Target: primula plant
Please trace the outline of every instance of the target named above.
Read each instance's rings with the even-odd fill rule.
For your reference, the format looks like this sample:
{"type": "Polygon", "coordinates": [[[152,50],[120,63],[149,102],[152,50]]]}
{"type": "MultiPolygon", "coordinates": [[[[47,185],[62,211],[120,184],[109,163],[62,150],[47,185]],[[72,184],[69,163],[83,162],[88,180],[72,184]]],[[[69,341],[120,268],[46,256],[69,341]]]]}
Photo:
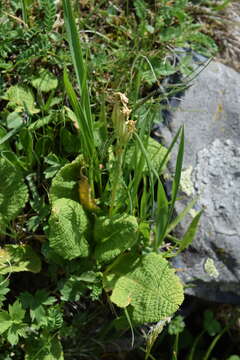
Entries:
{"type": "MultiPolygon", "coordinates": [[[[148,357],[156,337],[166,322],[170,320],[183,301],[183,285],[168,260],[188,247],[194,237],[201,214],[197,213],[182,239],[173,236],[172,231],[193,205],[194,201],[178,216],[174,218],[174,205],[178,197],[184,149],[184,129],[180,128],[168,150],[150,137],[154,118],[149,111],[140,112],[141,105],[131,106],[127,96],[119,91],[113,92],[111,105],[101,101],[99,113],[95,113],[89,85],[89,75],[70,1],[63,0],[64,23],[66,31],[64,39],[70,49],[70,55],[56,52],[52,55],[56,60],[51,71],[43,66],[51,51],[49,44],[43,57],[39,54],[40,70],[24,84],[13,84],[0,96],[5,105],[3,113],[4,126],[0,127],[0,176],[1,180],[0,205],[1,244],[0,253],[0,333],[3,358],[11,353],[27,360],[59,360],[64,358],[61,339],[74,332],[74,324],[69,324],[72,312],[68,309],[80,304],[85,311],[81,320],[84,324],[84,314],[89,314],[86,309],[96,303],[110,305],[119,321],[125,323],[125,328],[132,328],[148,323],[161,323],[146,353],[148,357]],[[170,198],[166,193],[164,186],[164,174],[172,148],[178,144],[178,153],[170,198]],[[66,98],[58,100],[58,86],[61,80],[66,98]],[[62,80],[54,75],[57,63],[63,72],[62,80]],[[58,145],[58,156],[54,151],[58,145]]],[[[22,0],[20,8],[27,33],[21,30],[30,44],[32,37],[56,41],[56,33],[51,33],[55,18],[54,2],[49,0],[40,1],[45,30],[40,36],[39,23],[35,23],[33,1],[22,0]]],[[[142,31],[154,31],[141,11],[144,2],[134,1],[142,31]]],[[[7,60],[10,52],[6,43],[4,69],[10,69],[7,60]]],[[[32,48],[28,61],[34,67],[34,53],[32,48]]],[[[21,54],[17,53],[16,69],[20,66],[21,54]]],[[[25,43],[23,55],[27,57],[28,48],[25,43]]]]}

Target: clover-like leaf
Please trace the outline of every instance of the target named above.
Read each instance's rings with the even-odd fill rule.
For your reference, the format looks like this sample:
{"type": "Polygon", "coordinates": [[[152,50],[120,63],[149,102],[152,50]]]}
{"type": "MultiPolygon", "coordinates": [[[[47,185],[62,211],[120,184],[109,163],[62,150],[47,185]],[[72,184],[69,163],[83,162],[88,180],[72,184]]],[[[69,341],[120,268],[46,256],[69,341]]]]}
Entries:
{"type": "Polygon", "coordinates": [[[19,212],[24,206],[28,199],[28,191],[27,187],[24,183],[23,176],[19,168],[12,165],[5,159],[0,159],[0,177],[1,181],[0,186],[0,226],[6,225],[6,224],[17,216],[19,212]]]}
{"type": "Polygon", "coordinates": [[[52,247],[56,253],[66,259],[70,260],[77,257],[86,257],[88,254],[88,243],[86,239],[84,234],[87,228],[88,221],[84,211],[81,205],[77,202],[70,199],[63,198],[57,200],[53,203],[51,215],[49,221],[50,228],[49,237],[50,247],[52,247]]]}
{"type": "Polygon", "coordinates": [[[111,218],[107,217],[101,217],[97,218],[94,229],[95,239],[98,243],[95,250],[95,256],[99,262],[107,262],[111,260],[127,249],[133,246],[137,240],[137,236],[138,226],[137,220],[134,216],[130,216],[126,214],[122,214],[111,218]]]}
{"type": "Polygon", "coordinates": [[[111,301],[120,307],[124,308],[131,304],[131,313],[133,321],[137,323],[152,322],[156,322],[172,315],[179,307],[183,300],[183,287],[180,281],[167,261],[160,254],[150,253],[147,255],[139,257],[135,255],[126,255],[111,268],[110,272],[105,275],[103,284],[106,291],[112,290],[111,301]]]}
{"type": "Polygon", "coordinates": [[[4,248],[0,249],[0,274],[2,275],[13,272],[29,271],[35,273],[40,272],[41,268],[41,261],[39,257],[33,249],[28,245],[17,245],[9,244],[4,246],[4,248]]]}

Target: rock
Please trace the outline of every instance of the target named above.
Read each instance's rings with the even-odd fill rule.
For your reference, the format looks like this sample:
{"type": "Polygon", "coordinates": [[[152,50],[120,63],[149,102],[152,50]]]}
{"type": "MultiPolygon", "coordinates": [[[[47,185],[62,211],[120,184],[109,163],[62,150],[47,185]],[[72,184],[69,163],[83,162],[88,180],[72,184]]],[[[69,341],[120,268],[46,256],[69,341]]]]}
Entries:
{"type": "MultiPolygon", "coordinates": [[[[188,250],[173,259],[174,266],[180,268],[179,275],[187,286],[186,293],[204,299],[225,303],[240,304],[240,141],[240,74],[234,70],[220,63],[212,62],[200,74],[194,81],[193,85],[186,92],[178,108],[174,113],[169,127],[161,128],[161,132],[166,144],[169,145],[180,126],[184,124],[185,128],[185,149],[182,185],[183,198],[177,204],[176,211],[180,212],[192,197],[199,196],[195,209],[205,208],[197,235],[188,250]]],[[[190,214],[178,229],[180,236],[184,233],[191,218],[190,214]]],[[[176,151],[174,151],[170,163],[170,168],[174,169],[176,158],[176,151]]]]}

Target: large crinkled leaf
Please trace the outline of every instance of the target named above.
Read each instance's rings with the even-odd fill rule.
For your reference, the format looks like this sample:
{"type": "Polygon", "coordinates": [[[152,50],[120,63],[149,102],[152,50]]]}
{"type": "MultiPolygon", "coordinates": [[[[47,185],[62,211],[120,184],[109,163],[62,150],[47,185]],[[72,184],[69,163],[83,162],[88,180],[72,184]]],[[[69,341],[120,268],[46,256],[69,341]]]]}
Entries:
{"type": "Polygon", "coordinates": [[[3,226],[16,217],[21,209],[24,207],[28,199],[28,191],[27,187],[24,183],[24,180],[20,169],[12,165],[5,159],[0,159],[0,221],[0,226],[3,226]]]}
{"type": "Polygon", "coordinates": [[[61,198],[68,198],[79,202],[78,188],[78,184],[77,180],[79,180],[80,176],[80,169],[83,164],[83,157],[80,155],[72,162],[62,167],[57,174],[53,180],[52,185],[50,191],[50,200],[53,202],[61,198]]]}
{"type": "Polygon", "coordinates": [[[45,69],[41,69],[38,75],[34,77],[34,78],[31,82],[33,86],[33,87],[42,92],[48,92],[52,90],[57,88],[58,84],[58,79],[52,73],[45,69]]]}
{"type": "Polygon", "coordinates": [[[136,241],[138,236],[138,225],[137,220],[134,216],[130,216],[126,214],[122,214],[111,218],[107,217],[103,217],[97,218],[95,225],[94,232],[95,239],[98,243],[95,250],[95,256],[98,261],[103,262],[107,262],[111,260],[127,249],[132,247],[136,241]]]}
{"type": "MultiPolygon", "coordinates": [[[[167,152],[167,149],[162,145],[155,140],[149,137],[148,144],[146,151],[149,159],[154,168],[157,172],[165,170],[164,169],[164,168],[160,169],[160,167],[165,156],[167,152]]],[[[125,160],[127,165],[133,168],[140,159],[140,151],[138,151],[138,155],[136,158],[135,148],[136,147],[132,145],[127,151],[125,160]]],[[[145,173],[149,171],[148,168],[147,163],[144,164],[143,171],[145,173]]]]}
{"type": "Polygon", "coordinates": [[[88,243],[84,235],[87,228],[88,221],[84,211],[81,205],[77,202],[70,199],[63,198],[57,200],[53,203],[51,217],[50,215],[49,222],[50,227],[49,238],[50,245],[54,250],[54,251],[64,258],[70,260],[77,257],[84,257],[88,256],[88,243]]]}
{"type": "Polygon", "coordinates": [[[14,85],[9,88],[3,97],[4,99],[9,101],[8,107],[14,108],[15,112],[21,112],[27,110],[30,114],[34,114],[39,112],[40,110],[35,107],[35,100],[32,92],[29,88],[19,85],[14,85]]]}
{"type": "Polygon", "coordinates": [[[104,279],[104,287],[107,291],[112,290],[111,301],[120,307],[124,308],[131,304],[131,312],[133,321],[137,323],[152,322],[156,322],[172,315],[178,309],[184,298],[183,291],[183,287],[180,281],[167,261],[160,254],[150,253],[147,255],[139,257],[131,255],[124,256],[107,274],[104,279]]]}
{"type": "Polygon", "coordinates": [[[9,244],[4,246],[4,248],[0,249],[0,274],[5,274],[13,272],[29,271],[35,273],[40,272],[41,268],[41,261],[39,257],[31,247],[27,245],[17,245],[9,244]]]}

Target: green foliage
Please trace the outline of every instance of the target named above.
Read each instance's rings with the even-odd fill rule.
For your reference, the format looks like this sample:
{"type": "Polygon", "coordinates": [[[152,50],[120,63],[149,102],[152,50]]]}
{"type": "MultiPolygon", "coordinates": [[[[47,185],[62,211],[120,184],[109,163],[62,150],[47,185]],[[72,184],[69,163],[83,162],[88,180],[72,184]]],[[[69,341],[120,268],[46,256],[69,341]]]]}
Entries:
{"type": "Polygon", "coordinates": [[[33,78],[31,82],[34,88],[41,92],[48,92],[57,88],[58,84],[58,81],[56,77],[47,70],[45,69],[40,69],[39,74],[33,78]]]}
{"type": "Polygon", "coordinates": [[[151,322],[155,322],[166,318],[176,311],[183,300],[183,290],[182,285],[179,279],[174,273],[173,269],[171,269],[167,261],[159,254],[152,253],[141,257],[135,255],[131,256],[127,255],[123,256],[120,261],[116,262],[106,274],[104,278],[104,287],[107,291],[112,290],[111,301],[115,303],[120,307],[124,308],[130,306],[133,320],[138,323],[151,322]]]}
{"type": "Polygon", "coordinates": [[[56,10],[55,1],[53,0],[41,0],[41,6],[44,13],[44,17],[43,21],[41,25],[44,26],[46,32],[51,31],[53,27],[56,17],[56,10]]]}
{"type": "Polygon", "coordinates": [[[83,164],[83,159],[81,155],[72,162],[63,166],[60,170],[56,175],[52,182],[52,185],[50,191],[50,195],[51,203],[61,198],[65,198],[70,199],[77,201],[78,199],[77,184],[77,180],[80,176],[80,169],[83,164]]]}
{"type": "Polygon", "coordinates": [[[56,335],[51,335],[47,334],[43,334],[38,338],[29,339],[27,343],[26,350],[26,355],[24,360],[64,360],[64,357],[62,347],[60,342],[56,335]]]}
{"type": "Polygon", "coordinates": [[[50,245],[54,250],[55,252],[64,258],[70,260],[77,257],[85,257],[89,254],[88,244],[85,233],[87,229],[88,221],[83,209],[80,204],[72,200],[63,198],[57,200],[53,203],[51,215],[49,219],[49,227],[50,225],[49,238],[50,245]]]}
{"type": "Polygon", "coordinates": [[[32,248],[28,245],[13,245],[9,244],[5,245],[4,249],[0,249],[0,274],[5,274],[14,272],[29,271],[35,273],[40,272],[41,268],[41,261],[39,257],[32,248]]]}
{"type": "Polygon", "coordinates": [[[7,91],[3,97],[3,99],[7,100],[9,102],[8,105],[9,108],[14,109],[15,112],[21,112],[25,110],[31,114],[33,114],[39,112],[39,109],[35,108],[35,100],[33,95],[30,89],[19,85],[14,85],[16,86],[11,86],[7,91]]]}
{"type": "Polygon", "coordinates": [[[54,297],[50,297],[48,293],[44,290],[37,290],[35,294],[36,295],[33,295],[28,292],[24,292],[20,294],[19,298],[22,304],[24,309],[30,309],[30,316],[32,321],[36,321],[39,327],[40,326],[45,325],[47,324],[47,320],[46,307],[53,304],[57,301],[54,297]]]}
{"type": "MultiPolygon", "coordinates": [[[[158,88],[164,77],[178,72],[187,75],[192,71],[190,56],[183,57],[177,66],[168,60],[169,50],[179,46],[190,47],[206,54],[216,51],[216,46],[210,38],[201,32],[201,25],[196,23],[189,13],[187,0],[154,3],[146,0],[136,0],[130,6],[117,1],[113,3],[63,0],[62,7],[53,0],[14,0],[1,3],[0,28],[0,100],[1,104],[0,149],[0,217],[1,237],[0,260],[0,360],[61,360],[69,358],[102,358],[108,354],[95,355],[96,344],[101,343],[108,333],[106,322],[113,318],[106,308],[106,298],[119,314],[123,309],[132,328],[147,322],[157,322],[147,341],[147,357],[151,357],[150,352],[157,337],[183,301],[183,287],[167,260],[189,246],[196,232],[201,213],[195,217],[183,239],[177,240],[170,233],[192,207],[192,202],[177,218],[173,218],[180,182],[184,145],[183,128],[179,131],[169,150],[149,137],[153,123],[160,120],[160,102],[170,90],[164,88],[153,96],[142,98],[151,86],[158,88]],[[171,200],[167,197],[162,180],[171,151],[179,138],[180,143],[171,200]],[[61,341],[74,349],[64,352],[61,341]],[[94,351],[88,348],[90,338],[94,339],[94,351]],[[168,250],[163,252],[167,240],[168,250]]],[[[175,334],[183,325],[178,316],[169,326],[175,334]]],[[[169,92],[180,90],[181,84],[169,92]]]]}
{"type": "MultiPolygon", "coordinates": [[[[164,170],[163,166],[164,165],[166,164],[167,160],[165,157],[167,152],[167,149],[159,143],[151,138],[149,138],[148,141],[146,148],[146,153],[149,159],[149,160],[154,168],[159,174],[164,170]],[[165,159],[164,164],[163,163],[164,158],[165,159]]],[[[140,152],[136,150],[136,146],[132,145],[128,149],[126,153],[126,157],[125,161],[127,166],[131,169],[135,168],[136,164],[140,159],[141,152],[140,154],[140,152]]],[[[143,168],[142,171],[144,173],[148,173],[149,169],[146,163],[145,163],[143,168]]]]}
{"type": "Polygon", "coordinates": [[[27,187],[24,183],[22,172],[19,168],[14,166],[5,159],[0,159],[0,176],[1,180],[0,199],[0,226],[2,227],[17,216],[22,208],[24,207],[28,199],[28,191],[27,187]]]}
{"type": "Polygon", "coordinates": [[[1,310],[0,313],[0,334],[4,336],[11,345],[15,345],[19,342],[19,337],[26,337],[27,328],[27,324],[23,322],[24,317],[25,313],[19,300],[16,300],[13,304],[8,306],[8,311],[1,310]]]}
{"type": "Polygon", "coordinates": [[[94,238],[98,243],[95,249],[95,256],[98,261],[103,262],[108,262],[112,260],[126,250],[132,247],[136,243],[138,236],[138,225],[137,220],[135,217],[125,214],[117,215],[112,218],[106,217],[99,217],[95,223],[94,232],[95,235],[94,238]]]}
{"type": "Polygon", "coordinates": [[[182,316],[181,315],[177,315],[177,316],[173,318],[168,326],[168,333],[171,335],[177,335],[182,332],[183,332],[184,328],[185,328],[185,324],[182,316]]]}
{"type": "Polygon", "coordinates": [[[214,315],[212,311],[208,310],[207,309],[204,313],[204,320],[203,324],[204,328],[210,336],[214,336],[217,334],[219,334],[222,329],[221,324],[216,320],[214,315]]]}

